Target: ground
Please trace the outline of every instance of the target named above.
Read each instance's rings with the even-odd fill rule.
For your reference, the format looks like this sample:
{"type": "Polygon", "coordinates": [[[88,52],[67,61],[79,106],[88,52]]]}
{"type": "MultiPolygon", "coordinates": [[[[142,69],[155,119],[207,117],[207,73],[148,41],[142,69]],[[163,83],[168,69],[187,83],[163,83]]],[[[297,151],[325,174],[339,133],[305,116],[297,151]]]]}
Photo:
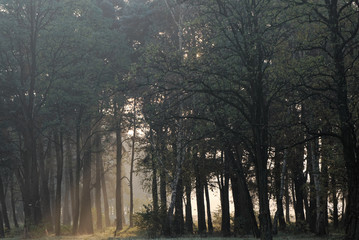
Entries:
{"type": "MultiPolygon", "coordinates": [[[[102,232],[98,232],[92,235],[72,236],[70,235],[57,237],[52,234],[41,236],[37,236],[33,235],[32,239],[45,240],[105,240],[142,239],[148,239],[135,228],[129,229],[125,229],[121,232],[119,236],[115,237],[113,236],[114,230],[112,227],[102,232]]],[[[294,234],[292,233],[280,233],[272,239],[277,240],[339,240],[343,239],[343,235],[339,233],[333,233],[328,236],[321,238],[309,233],[294,234]]],[[[11,237],[4,238],[4,240],[24,240],[23,236],[20,230],[9,233],[11,237]]],[[[187,240],[204,239],[204,237],[201,238],[197,236],[187,236],[189,237],[177,238],[170,238],[172,239],[161,238],[161,240],[187,240]]],[[[233,237],[229,239],[233,239],[258,240],[250,236],[242,236],[240,237],[233,237]]],[[[209,236],[207,238],[210,240],[224,240],[229,238],[225,238],[209,236]]],[[[66,227],[63,232],[67,231],[66,227]]],[[[40,235],[40,233],[37,234],[40,235]]]]}

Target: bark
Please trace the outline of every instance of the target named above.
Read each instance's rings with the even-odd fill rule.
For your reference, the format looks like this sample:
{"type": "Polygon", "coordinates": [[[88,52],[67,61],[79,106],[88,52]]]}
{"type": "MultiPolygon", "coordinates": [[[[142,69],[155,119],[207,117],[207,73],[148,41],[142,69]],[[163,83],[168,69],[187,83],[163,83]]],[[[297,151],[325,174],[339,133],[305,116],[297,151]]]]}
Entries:
{"type": "Polygon", "coordinates": [[[242,223],[241,222],[241,218],[242,218],[240,209],[241,207],[241,203],[239,197],[240,195],[239,190],[240,192],[239,186],[239,182],[238,175],[232,171],[230,180],[231,180],[233,202],[234,206],[234,216],[233,223],[234,221],[233,232],[235,237],[237,237],[238,234],[241,234],[241,227],[242,223]]]}
{"type": "Polygon", "coordinates": [[[290,162],[292,162],[291,171],[292,169],[293,178],[293,182],[295,190],[295,199],[296,199],[294,207],[296,219],[296,224],[300,227],[304,227],[303,225],[305,220],[304,209],[304,196],[305,180],[303,171],[304,167],[304,146],[299,144],[296,148],[292,149],[291,155],[295,158],[290,162]]]}
{"type": "Polygon", "coordinates": [[[73,218],[73,210],[75,207],[75,190],[74,186],[73,167],[73,158],[71,144],[70,145],[71,136],[68,134],[65,139],[66,153],[67,168],[68,180],[68,192],[70,193],[71,207],[71,211],[69,214],[69,220],[70,222],[67,224],[70,225],[71,224],[71,218],[73,218]]]}
{"type": "Polygon", "coordinates": [[[179,180],[180,180],[182,173],[182,167],[184,160],[183,148],[184,148],[182,141],[183,139],[182,132],[182,124],[180,120],[179,123],[178,129],[180,129],[178,133],[176,145],[176,152],[177,152],[175,169],[174,176],[173,180],[171,184],[171,197],[170,202],[167,213],[167,221],[165,227],[165,235],[170,235],[172,230],[171,229],[173,225],[173,214],[177,196],[178,192],[177,192],[179,180]]]}
{"type": "Polygon", "coordinates": [[[332,174],[331,179],[331,191],[333,202],[333,225],[336,230],[339,226],[339,221],[338,204],[337,189],[336,182],[336,178],[334,174],[332,174]]]}
{"type": "Polygon", "coordinates": [[[167,182],[166,175],[166,171],[164,163],[164,159],[162,159],[162,165],[160,171],[160,216],[162,228],[162,230],[163,232],[165,227],[166,221],[167,203],[167,193],[166,188],[167,182]]]}
{"type": "Polygon", "coordinates": [[[56,156],[57,169],[56,180],[56,188],[55,209],[55,235],[57,236],[61,235],[61,192],[62,184],[63,164],[63,139],[62,132],[58,133],[59,132],[55,131],[54,136],[54,141],[56,156]]]}
{"type": "Polygon", "coordinates": [[[96,216],[96,226],[98,230],[102,230],[102,220],[101,199],[101,168],[102,162],[101,141],[101,135],[97,133],[95,136],[94,144],[95,150],[95,164],[96,168],[95,173],[96,177],[95,182],[95,196],[96,216]]]}
{"type": "Polygon", "coordinates": [[[239,229],[236,229],[242,234],[248,234],[252,233],[256,238],[260,237],[260,232],[258,228],[257,221],[254,213],[252,199],[250,195],[247,183],[245,174],[242,163],[243,149],[238,147],[236,150],[236,159],[234,156],[232,151],[229,151],[228,153],[231,160],[230,164],[232,171],[231,177],[232,187],[233,196],[234,202],[236,221],[239,229]]]}
{"type": "Polygon", "coordinates": [[[129,181],[130,189],[130,213],[129,211],[130,217],[129,215],[130,223],[130,227],[133,227],[134,223],[133,222],[134,206],[133,197],[133,173],[134,169],[135,153],[135,148],[136,130],[136,100],[135,98],[133,105],[133,128],[132,144],[131,155],[130,174],[130,183],[129,181]]]}
{"type": "MultiPolygon", "coordinates": [[[[266,95],[263,88],[264,77],[262,72],[254,72],[256,77],[250,81],[253,86],[253,100],[254,108],[250,110],[251,114],[250,121],[252,128],[254,149],[252,153],[254,158],[256,179],[258,189],[259,205],[259,216],[261,236],[261,240],[272,240],[272,226],[269,206],[268,189],[268,174],[267,170],[268,152],[268,104],[265,98],[266,95]]],[[[258,43],[258,55],[262,54],[263,49],[261,47],[261,43],[258,43]]],[[[257,27],[257,18],[254,22],[254,26],[257,27]]]]}
{"type": "Polygon", "coordinates": [[[184,225],[183,206],[183,200],[182,202],[183,196],[183,184],[182,177],[180,177],[180,178],[177,185],[177,191],[175,203],[175,211],[173,228],[176,235],[180,235],[184,234],[184,225]]]}
{"type": "Polygon", "coordinates": [[[81,147],[80,149],[81,139],[81,110],[77,119],[76,134],[76,163],[75,180],[73,188],[74,188],[74,206],[72,210],[73,212],[73,225],[72,234],[76,235],[78,232],[79,213],[80,207],[80,182],[81,162],[81,147]]]}
{"type": "MultiPolygon", "coordinates": [[[[24,170],[23,189],[24,210],[25,216],[25,235],[27,235],[31,227],[40,223],[42,219],[42,215],[40,202],[39,185],[39,177],[37,163],[37,153],[36,148],[37,140],[35,137],[35,126],[32,122],[32,120],[29,120],[24,133],[24,160],[25,164],[23,170],[24,170]]],[[[22,174],[19,175],[19,177],[22,178],[22,174]]]]}
{"type": "Polygon", "coordinates": [[[159,206],[158,199],[158,194],[157,177],[157,168],[155,162],[155,161],[152,157],[152,187],[151,185],[152,193],[153,210],[156,216],[157,215],[158,215],[159,206]]]}
{"type": "MultiPolygon", "coordinates": [[[[65,179],[64,180],[65,186],[63,201],[63,216],[62,214],[63,220],[62,219],[63,225],[67,226],[71,225],[70,205],[71,201],[70,200],[70,191],[71,191],[70,187],[68,169],[66,165],[65,168],[66,169],[64,172],[65,179]]],[[[66,164],[67,166],[67,163],[66,164]]]]}
{"type": "Polygon", "coordinates": [[[39,163],[40,183],[41,181],[40,190],[40,196],[42,204],[43,219],[44,219],[47,230],[48,231],[52,232],[53,230],[53,224],[51,210],[51,204],[49,187],[48,183],[49,179],[49,171],[48,166],[45,166],[45,160],[50,162],[51,155],[51,151],[52,141],[48,141],[48,143],[46,147],[46,149],[44,149],[43,142],[43,138],[40,137],[38,141],[39,163]]]}
{"type": "Polygon", "coordinates": [[[347,174],[348,192],[346,216],[346,240],[350,240],[359,239],[359,158],[359,149],[357,145],[357,127],[351,111],[348,96],[348,85],[347,74],[350,74],[348,70],[354,62],[346,61],[346,53],[351,50],[353,45],[357,44],[358,26],[358,22],[353,23],[348,17],[354,15],[357,20],[358,11],[350,4],[342,6],[338,0],[326,1],[326,4],[324,5],[327,17],[324,22],[329,34],[328,39],[327,50],[332,61],[333,73],[332,78],[334,82],[333,87],[335,89],[337,109],[341,139],[343,150],[343,155],[347,174]],[[344,21],[351,23],[349,24],[344,23],[344,21]],[[346,11],[351,11],[349,15],[346,11]]]}
{"type": "Polygon", "coordinates": [[[14,224],[14,225],[17,229],[19,226],[16,213],[16,207],[14,193],[14,183],[13,176],[11,176],[11,184],[10,189],[11,197],[10,202],[11,200],[12,213],[14,224]]]}
{"type": "Polygon", "coordinates": [[[154,146],[153,131],[152,127],[151,129],[150,127],[150,141],[152,153],[151,158],[152,178],[152,183],[151,187],[152,193],[152,197],[153,209],[155,216],[158,216],[159,212],[158,213],[159,208],[158,195],[157,172],[156,159],[158,158],[158,154],[154,146]]]}
{"type": "Polygon", "coordinates": [[[275,177],[277,208],[274,218],[273,233],[277,235],[277,226],[279,222],[279,230],[284,230],[286,226],[284,218],[283,207],[284,183],[284,179],[287,169],[287,162],[286,164],[287,156],[287,152],[288,151],[284,150],[283,159],[280,158],[280,153],[277,151],[278,147],[276,148],[275,159],[275,177]],[[283,160],[282,167],[282,169],[280,169],[280,161],[283,160]]]}
{"type": "Polygon", "coordinates": [[[4,238],[5,236],[4,226],[3,219],[3,215],[0,209],[0,238],[4,238]]]}
{"type": "Polygon", "coordinates": [[[66,150],[65,163],[64,172],[65,180],[64,178],[65,188],[65,193],[63,203],[63,225],[67,226],[71,225],[71,209],[70,209],[73,202],[73,194],[71,193],[73,184],[72,167],[72,158],[70,141],[70,137],[68,134],[65,138],[64,143],[66,150]]]}
{"type": "MultiPolygon", "coordinates": [[[[329,232],[328,225],[329,227],[328,218],[328,191],[329,187],[328,170],[328,161],[330,157],[327,151],[326,151],[321,154],[323,154],[321,164],[321,174],[322,190],[320,193],[320,197],[321,205],[323,206],[321,210],[323,213],[323,218],[322,220],[324,229],[319,232],[321,232],[325,235],[330,233],[329,232]]],[[[327,139],[323,138],[322,142],[322,146],[328,144],[327,139]]]]}
{"type": "Polygon", "coordinates": [[[290,222],[290,204],[289,187],[289,183],[288,170],[285,176],[286,176],[285,179],[286,177],[285,186],[285,200],[286,198],[285,203],[286,201],[285,205],[286,219],[286,223],[289,224],[290,222]]]}
{"type": "MultiPolygon", "coordinates": [[[[268,155],[268,144],[267,142],[268,138],[267,127],[258,127],[264,125],[262,124],[267,124],[267,120],[263,120],[257,119],[256,123],[253,127],[255,147],[255,161],[256,177],[258,189],[259,203],[260,211],[259,216],[261,236],[261,240],[272,240],[272,228],[270,212],[269,208],[268,187],[267,165],[268,155]]],[[[263,106],[257,109],[257,111],[264,111],[263,106]]],[[[268,116],[266,115],[262,117],[265,119],[268,116]]],[[[261,116],[261,113],[258,115],[261,116]]]]}
{"type": "Polygon", "coordinates": [[[316,154],[318,147],[317,141],[313,142],[311,142],[312,145],[311,150],[312,168],[313,172],[315,189],[316,203],[316,234],[320,236],[326,234],[326,228],[324,220],[325,220],[323,205],[323,203],[321,200],[322,186],[320,180],[319,162],[319,158],[318,154],[316,154]]]}
{"type": "Polygon", "coordinates": [[[230,236],[230,219],[229,198],[229,159],[228,152],[227,150],[224,157],[222,154],[222,156],[223,172],[221,173],[219,186],[220,184],[220,193],[221,207],[222,217],[221,228],[221,232],[224,237],[226,237],[230,236]]]}
{"type": "Polygon", "coordinates": [[[212,222],[211,209],[210,204],[210,200],[209,195],[208,184],[206,180],[205,182],[205,187],[204,185],[205,192],[206,202],[207,218],[207,222],[208,230],[209,234],[212,234],[214,230],[212,222]]]}
{"type": "Polygon", "coordinates": [[[200,159],[196,156],[197,152],[195,150],[194,163],[194,169],[196,185],[196,195],[197,207],[198,227],[198,234],[204,234],[206,231],[205,213],[204,198],[203,190],[204,190],[203,186],[202,175],[200,169],[200,163],[201,159],[200,159]]]}
{"type": "Polygon", "coordinates": [[[191,180],[189,179],[187,179],[186,184],[186,221],[186,232],[190,234],[193,234],[193,222],[192,213],[191,196],[192,189],[191,184],[191,180]]]}
{"type": "Polygon", "coordinates": [[[108,201],[107,190],[105,178],[105,174],[103,165],[103,161],[101,161],[101,179],[102,189],[104,205],[104,209],[105,223],[106,227],[108,227],[112,224],[110,222],[109,211],[109,206],[108,201]]]}
{"type": "Polygon", "coordinates": [[[115,106],[115,110],[116,132],[116,228],[114,236],[115,235],[116,237],[117,231],[121,231],[123,228],[123,213],[122,192],[122,122],[120,114],[117,112],[119,111],[118,106],[115,106]]]}
{"type": "Polygon", "coordinates": [[[49,184],[50,200],[51,214],[52,218],[53,228],[54,230],[55,224],[55,219],[56,205],[55,201],[56,201],[56,188],[55,180],[56,176],[55,175],[56,155],[54,156],[52,156],[50,160],[49,158],[50,165],[49,166],[49,184]]]}
{"type": "MultiPolygon", "coordinates": [[[[309,188],[310,192],[310,206],[309,210],[307,214],[307,221],[311,232],[315,233],[316,231],[316,199],[315,188],[313,170],[313,161],[312,157],[315,155],[311,154],[308,154],[307,159],[307,166],[310,178],[309,188]]],[[[307,148],[308,153],[312,153],[315,149],[311,150],[314,146],[314,144],[308,143],[307,148]]]]}
{"type": "Polygon", "coordinates": [[[2,208],[1,207],[2,211],[3,221],[5,225],[5,231],[10,231],[10,224],[8,216],[5,195],[3,183],[2,177],[0,175],[0,201],[2,208]]]}
{"type": "Polygon", "coordinates": [[[81,234],[93,234],[93,225],[91,207],[91,161],[92,163],[91,154],[92,149],[91,143],[92,145],[91,132],[91,127],[89,122],[86,125],[85,137],[87,137],[84,148],[83,173],[83,184],[81,201],[80,218],[78,232],[81,234]]]}

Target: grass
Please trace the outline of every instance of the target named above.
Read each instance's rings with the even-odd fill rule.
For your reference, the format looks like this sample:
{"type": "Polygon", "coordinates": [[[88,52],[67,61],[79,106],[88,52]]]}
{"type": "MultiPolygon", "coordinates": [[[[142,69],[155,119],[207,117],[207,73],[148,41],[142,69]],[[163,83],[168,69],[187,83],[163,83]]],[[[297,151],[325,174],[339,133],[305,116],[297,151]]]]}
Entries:
{"type": "MultiPolygon", "coordinates": [[[[46,235],[46,232],[42,229],[38,229],[36,233],[32,233],[32,239],[45,240],[121,240],[125,239],[129,240],[134,239],[134,240],[149,239],[137,228],[126,228],[119,233],[116,238],[114,235],[114,228],[108,228],[100,232],[96,232],[95,234],[91,235],[72,236],[66,227],[64,227],[62,233],[63,231],[64,236],[54,236],[54,234],[50,234],[46,235]]],[[[328,236],[324,237],[318,237],[313,234],[307,233],[303,233],[297,234],[282,232],[272,238],[275,240],[340,240],[344,238],[343,234],[337,233],[332,233],[328,236]]],[[[8,233],[6,238],[3,239],[7,240],[20,240],[24,239],[22,230],[16,229],[8,233]]],[[[251,236],[246,236],[226,238],[223,238],[215,234],[212,236],[207,236],[208,239],[213,240],[236,239],[257,240],[251,236]]],[[[191,235],[179,238],[156,238],[162,240],[199,240],[207,237],[191,236],[191,235]]]]}

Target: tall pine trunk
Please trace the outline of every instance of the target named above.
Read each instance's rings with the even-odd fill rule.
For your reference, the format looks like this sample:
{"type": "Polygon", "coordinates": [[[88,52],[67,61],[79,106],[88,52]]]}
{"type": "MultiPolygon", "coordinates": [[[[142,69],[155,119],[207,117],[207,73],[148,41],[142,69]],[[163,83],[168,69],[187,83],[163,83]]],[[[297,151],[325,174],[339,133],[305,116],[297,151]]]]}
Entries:
{"type": "Polygon", "coordinates": [[[243,152],[243,148],[239,147],[236,150],[236,159],[234,156],[232,151],[228,151],[228,155],[230,159],[230,164],[232,171],[231,175],[232,189],[235,211],[235,225],[240,229],[234,229],[238,232],[242,234],[248,234],[252,233],[256,238],[260,237],[260,231],[258,228],[257,221],[255,217],[253,204],[252,199],[250,195],[242,162],[243,152]]]}
{"type": "Polygon", "coordinates": [[[212,234],[214,230],[213,226],[211,212],[210,201],[208,185],[207,179],[204,184],[205,184],[204,187],[205,191],[206,203],[207,217],[207,221],[208,231],[211,235],[212,234]]]}
{"type": "Polygon", "coordinates": [[[73,214],[73,210],[75,206],[75,190],[74,185],[73,166],[74,166],[73,161],[72,147],[70,141],[71,141],[71,137],[70,134],[68,134],[65,139],[66,153],[67,170],[68,178],[68,183],[67,181],[68,187],[68,192],[70,193],[71,209],[69,216],[69,226],[71,223],[71,219],[72,221],[74,217],[73,214]]]}
{"type": "Polygon", "coordinates": [[[6,202],[4,188],[2,177],[0,175],[0,202],[2,207],[2,211],[3,221],[5,225],[5,231],[10,231],[10,224],[8,216],[6,202]]]}
{"type": "Polygon", "coordinates": [[[76,162],[75,179],[74,186],[72,186],[74,189],[74,206],[72,210],[73,212],[73,225],[72,234],[75,235],[78,233],[78,223],[79,219],[80,203],[80,182],[81,162],[81,146],[80,148],[81,140],[81,110],[77,119],[76,134],[76,162]]]}
{"type": "Polygon", "coordinates": [[[115,235],[116,237],[117,231],[121,231],[123,228],[123,213],[122,192],[122,122],[121,117],[122,117],[119,112],[119,108],[116,103],[115,106],[115,113],[116,129],[115,128],[116,135],[116,199],[116,228],[114,236],[115,235]]]}
{"type": "Polygon", "coordinates": [[[314,180],[315,191],[316,203],[316,229],[315,231],[317,235],[325,235],[326,233],[325,218],[323,206],[323,202],[321,200],[322,187],[323,187],[320,180],[319,159],[318,148],[319,148],[318,144],[318,140],[316,140],[311,142],[312,146],[311,147],[311,161],[314,180]]]}
{"type": "Polygon", "coordinates": [[[56,187],[55,208],[55,235],[57,236],[61,235],[61,192],[62,184],[63,164],[63,139],[62,132],[58,133],[59,132],[55,131],[54,136],[54,140],[56,156],[57,169],[56,180],[56,187]]]}
{"type": "Polygon", "coordinates": [[[72,157],[70,140],[70,136],[71,135],[67,134],[64,138],[64,146],[66,150],[64,158],[65,163],[64,164],[64,175],[65,177],[64,182],[65,188],[64,192],[65,192],[63,203],[63,224],[67,226],[71,226],[71,209],[73,206],[74,201],[73,198],[72,186],[73,186],[72,164],[72,157]]]}
{"type": "Polygon", "coordinates": [[[4,226],[3,219],[3,215],[1,209],[0,211],[0,238],[4,238],[5,236],[4,226]]]}
{"type": "Polygon", "coordinates": [[[204,196],[204,191],[203,193],[204,187],[203,182],[202,178],[203,178],[202,174],[200,170],[202,167],[202,163],[201,165],[202,159],[197,157],[197,153],[195,150],[194,155],[194,172],[195,176],[196,192],[197,209],[198,225],[198,233],[203,235],[206,231],[205,213],[204,196]]]}
{"type": "Polygon", "coordinates": [[[105,223],[106,227],[108,227],[112,224],[110,222],[109,211],[109,206],[108,201],[107,190],[105,178],[105,173],[103,165],[103,161],[101,158],[101,178],[102,190],[104,206],[104,211],[105,223]]]}
{"type": "Polygon", "coordinates": [[[166,172],[163,155],[161,154],[162,161],[162,165],[160,168],[160,216],[162,228],[162,233],[164,233],[166,222],[167,203],[167,193],[166,189],[167,183],[166,172]]]}
{"type": "Polygon", "coordinates": [[[336,230],[339,226],[339,221],[338,204],[337,189],[336,178],[335,174],[332,174],[331,177],[331,191],[333,202],[333,226],[336,230]]]}
{"type": "Polygon", "coordinates": [[[184,225],[183,206],[183,200],[182,202],[183,196],[183,184],[182,177],[181,175],[177,185],[177,191],[175,203],[175,207],[174,222],[173,226],[174,232],[176,235],[180,235],[184,234],[184,225]]]}
{"type": "Polygon", "coordinates": [[[84,132],[85,141],[83,161],[83,184],[81,202],[80,215],[78,232],[81,234],[93,234],[93,224],[91,208],[91,173],[92,157],[91,159],[92,151],[91,122],[86,123],[86,128],[84,132]]]}
{"type": "Polygon", "coordinates": [[[134,99],[133,106],[133,133],[132,140],[131,153],[130,172],[130,183],[129,181],[130,189],[130,213],[129,211],[130,217],[129,215],[130,223],[130,227],[133,227],[134,225],[133,219],[134,209],[133,190],[133,173],[134,169],[135,153],[135,149],[136,131],[136,99],[134,99]]]}
{"type": "Polygon", "coordinates": [[[10,182],[10,195],[11,193],[10,199],[12,210],[12,215],[14,223],[14,225],[17,229],[19,226],[16,213],[16,208],[14,192],[14,182],[13,175],[11,175],[10,182]]]}
{"type": "Polygon", "coordinates": [[[186,200],[186,207],[185,205],[186,213],[186,218],[185,222],[186,228],[186,232],[189,234],[193,234],[193,225],[192,208],[191,199],[191,195],[192,189],[190,176],[185,182],[186,200]]]}
{"type": "Polygon", "coordinates": [[[98,132],[95,136],[94,142],[95,154],[95,173],[96,177],[95,182],[95,196],[96,216],[96,226],[97,230],[102,230],[102,219],[101,198],[101,167],[102,163],[101,142],[101,136],[98,132]]]}
{"type": "Polygon", "coordinates": [[[286,163],[287,157],[287,152],[288,151],[284,150],[283,157],[280,157],[280,152],[278,151],[279,147],[276,147],[275,158],[275,178],[276,196],[277,210],[275,214],[273,222],[274,222],[273,229],[273,231],[276,235],[278,230],[277,226],[279,222],[279,230],[284,230],[286,226],[284,218],[283,207],[284,183],[284,179],[287,169],[287,161],[286,163]],[[282,169],[280,165],[281,160],[283,162],[282,165],[282,169]]]}
{"type": "Polygon", "coordinates": [[[226,237],[230,236],[230,218],[229,197],[229,154],[227,150],[224,155],[224,157],[222,153],[221,160],[221,161],[223,165],[223,169],[219,180],[220,190],[221,209],[222,215],[221,228],[221,232],[224,237],[226,237]]]}

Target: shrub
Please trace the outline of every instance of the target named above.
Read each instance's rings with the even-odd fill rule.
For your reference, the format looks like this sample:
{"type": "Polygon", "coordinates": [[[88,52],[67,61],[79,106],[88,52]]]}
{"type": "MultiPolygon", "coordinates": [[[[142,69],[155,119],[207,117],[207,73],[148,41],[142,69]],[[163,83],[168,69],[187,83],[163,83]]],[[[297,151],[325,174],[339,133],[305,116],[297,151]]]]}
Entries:
{"type": "Polygon", "coordinates": [[[137,212],[134,217],[135,221],[135,225],[141,230],[145,232],[145,233],[148,237],[153,238],[160,236],[161,232],[161,221],[159,214],[153,211],[153,207],[149,204],[150,205],[143,205],[144,209],[140,212],[137,212]]]}

